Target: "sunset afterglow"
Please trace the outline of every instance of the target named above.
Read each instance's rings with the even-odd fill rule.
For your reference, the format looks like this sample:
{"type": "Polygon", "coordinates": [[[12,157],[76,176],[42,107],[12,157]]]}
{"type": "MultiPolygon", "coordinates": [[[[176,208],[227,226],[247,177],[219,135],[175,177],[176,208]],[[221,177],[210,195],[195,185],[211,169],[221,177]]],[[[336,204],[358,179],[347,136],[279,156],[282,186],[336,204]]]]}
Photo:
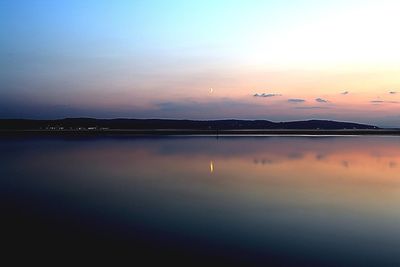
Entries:
{"type": "Polygon", "coordinates": [[[358,122],[390,127],[400,127],[400,36],[397,29],[400,24],[400,1],[388,0],[309,1],[305,0],[263,1],[178,1],[57,1],[43,0],[37,1],[2,1],[0,10],[1,22],[1,60],[0,117],[5,118],[57,118],[81,116],[103,118],[123,117],[136,118],[222,119],[229,118],[281,121],[311,119],[328,119],[358,122]]]}

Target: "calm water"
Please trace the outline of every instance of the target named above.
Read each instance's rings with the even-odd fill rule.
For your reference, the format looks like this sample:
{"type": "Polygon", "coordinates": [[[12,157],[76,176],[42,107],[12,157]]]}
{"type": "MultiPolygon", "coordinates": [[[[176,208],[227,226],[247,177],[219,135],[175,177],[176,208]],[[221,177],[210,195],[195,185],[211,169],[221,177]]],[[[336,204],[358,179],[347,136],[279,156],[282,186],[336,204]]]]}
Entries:
{"type": "Polygon", "coordinates": [[[149,266],[157,262],[193,265],[216,265],[227,264],[273,266],[400,266],[400,138],[394,137],[222,137],[110,138],[27,138],[20,139],[0,138],[0,186],[3,241],[7,244],[7,253],[32,253],[37,258],[47,258],[51,255],[73,257],[77,255],[91,255],[98,259],[115,254],[134,263],[145,261],[149,266]]]}

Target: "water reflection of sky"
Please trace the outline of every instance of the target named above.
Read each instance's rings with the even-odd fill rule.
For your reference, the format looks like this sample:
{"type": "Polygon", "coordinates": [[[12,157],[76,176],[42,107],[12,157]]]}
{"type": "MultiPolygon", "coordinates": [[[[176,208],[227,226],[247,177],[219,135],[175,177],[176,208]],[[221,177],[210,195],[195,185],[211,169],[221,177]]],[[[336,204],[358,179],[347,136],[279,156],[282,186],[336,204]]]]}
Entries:
{"type": "Polygon", "coordinates": [[[212,244],[248,253],[261,259],[266,255],[278,262],[293,258],[301,262],[337,266],[394,266],[400,262],[400,216],[398,209],[400,202],[400,178],[399,174],[400,150],[400,138],[366,137],[307,138],[301,137],[231,138],[181,137],[177,138],[146,138],[48,139],[0,140],[2,153],[3,194],[12,200],[14,196],[29,197],[31,205],[45,200],[59,202],[73,212],[77,206],[86,212],[87,220],[91,220],[91,213],[101,209],[100,218],[115,221],[130,231],[147,231],[145,237],[151,239],[160,234],[170,233],[175,238],[181,238],[192,244],[212,244]]]}

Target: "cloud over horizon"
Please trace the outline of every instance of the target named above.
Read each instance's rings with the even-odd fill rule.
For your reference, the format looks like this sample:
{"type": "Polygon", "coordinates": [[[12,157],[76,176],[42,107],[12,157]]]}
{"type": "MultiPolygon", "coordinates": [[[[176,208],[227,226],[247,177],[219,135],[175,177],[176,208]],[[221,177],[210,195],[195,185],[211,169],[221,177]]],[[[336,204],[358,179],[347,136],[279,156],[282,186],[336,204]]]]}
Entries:
{"type": "Polygon", "coordinates": [[[387,103],[396,104],[400,102],[396,101],[393,101],[379,100],[374,100],[370,101],[370,103],[377,104],[387,103]]]}
{"type": "Polygon", "coordinates": [[[315,101],[319,103],[327,103],[330,102],[326,100],[321,98],[316,98],[315,101]]]}
{"type": "Polygon", "coordinates": [[[306,102],[306,100],[297,98],[294,98],[286,100],[290,103],[302,103],[306,102]]]}
{"type": "Polygon", "coordinates": [[[263,93],[259,94],[257,93],[252,96],[257,97],[270,97],[281,96],[281,94],[271,93],[263,93]]]}
{"type": "Polygon", "coordinates": [[[313,110],[325,109],[329,109],[329,107],[315,106],[302,106],[300,107],[294,107],[294,109],[305,110],[311,110],[315,109],[313,110]]]}

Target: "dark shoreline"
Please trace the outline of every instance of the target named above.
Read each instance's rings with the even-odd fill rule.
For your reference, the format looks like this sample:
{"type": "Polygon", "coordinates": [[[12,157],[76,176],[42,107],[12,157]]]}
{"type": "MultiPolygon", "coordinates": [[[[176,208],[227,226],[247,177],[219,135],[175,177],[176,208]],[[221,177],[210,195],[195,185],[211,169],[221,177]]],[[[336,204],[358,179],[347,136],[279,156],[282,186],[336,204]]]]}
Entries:
{"type": "Polygon", "coordinates": [[[396,129],[374,129],[370,130],[366,129],[353,129],[331,130],[298,130],[286,129],[246,130],[210,130],[164,129],[135,130],[117,129],[109,129],[105,130],[0,130],[0,136],[22,136],[26,135],[43,136],[105,136],[109,135],[116,136],[152,136],[193,135],[218,136],[247,136],[256,135],[277,136],[281,135],[298,136],[304,135],[317,136],[325,136],[329,135],[342,136],[361,136],[365,135],[382,136],[400,136],[400,130],[396,129]]]}

